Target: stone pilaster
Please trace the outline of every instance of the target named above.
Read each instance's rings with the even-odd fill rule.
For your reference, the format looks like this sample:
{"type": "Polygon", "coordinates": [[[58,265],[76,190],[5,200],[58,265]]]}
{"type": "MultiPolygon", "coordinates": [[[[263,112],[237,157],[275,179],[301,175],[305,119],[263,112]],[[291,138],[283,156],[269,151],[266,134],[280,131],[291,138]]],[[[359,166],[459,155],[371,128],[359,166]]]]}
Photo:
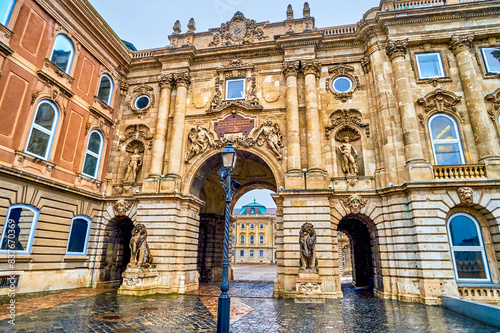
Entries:
{"type": "Polygon", "coordinates": [[[399,111],[403,133],[403,140],[406,160],[407,175],[406,179],[412,181],[433,180],[433,174],[432,167],[424,160],[417,119],[412,92],[408,75],[408,70],[405,65],[405,56],[407,52],[408,39],[404,40],[387,41],[386,52],[391,61],[394,74],[394,78],[397,98],[399,107],[399,111]]]}
{"type": "Polygon", "coordinates": [[[496,138],[496,134],[494,129],[491,125],[484,100],[484,97],[479,80],[481,76],[476,69],[472,53],[474,36],[453,36],[450,41],[449,45],[455,56],[464,93],[465,100],[479,156],[479,161],[495,160],[500,159],[500,146],[496,138]]]}

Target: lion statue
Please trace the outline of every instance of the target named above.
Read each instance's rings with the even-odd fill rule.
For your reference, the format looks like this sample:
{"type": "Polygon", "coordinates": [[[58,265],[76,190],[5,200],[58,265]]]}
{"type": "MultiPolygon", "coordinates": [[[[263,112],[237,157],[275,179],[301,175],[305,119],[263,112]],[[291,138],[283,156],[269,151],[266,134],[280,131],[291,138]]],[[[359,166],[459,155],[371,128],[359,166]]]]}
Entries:
{"type": "Polygon", "coordinates": [[[311,269],[312,270],[317,270],[317,261],[315,248],[316,242],[316,234],[313,225],[307,222],[301,226],[299,242],[300,244],[300,262],[301,270],[311,269]]]}
{"type": "Polygon", "coordinates": [[[132,232],[132,236],[129,244],[131,251],[131,255],[130,264],[142,267],[147,267],[151,265],[152,259],[149,247],[147,243],[147,232],[145,226],[142,224],[138,224],[134,226],[132,232]]]}

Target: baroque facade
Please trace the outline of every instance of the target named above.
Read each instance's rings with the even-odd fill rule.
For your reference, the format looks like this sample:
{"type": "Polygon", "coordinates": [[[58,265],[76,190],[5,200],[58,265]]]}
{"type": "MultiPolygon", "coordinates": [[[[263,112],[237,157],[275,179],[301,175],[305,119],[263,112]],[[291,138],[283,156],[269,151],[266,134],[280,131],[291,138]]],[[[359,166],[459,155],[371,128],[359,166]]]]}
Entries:
{"type": "Polygon", "coordinates": [[[184,292],[198,288],[200,280],[218,281],[221,273],[224,203],[219,174],[221,149],[231,140],[239,154],[234,178],[242,184],[233,201],[250,189],[265,188],[275,191],[277,276],[274,286],[274,296],[295,298],[300,256],[299,233],[306,222],[315,232],[318,286],[326,298],[341,298],[338,231],[349,235],[354,284],[372,287],[377,296],[438,305],[441,295],[455,295],[492,302],[500,296],[500,209],[500,134],[499,1],[428,0],[418,1],[381,0],[379,7],[368,10],[356,25],[317,28],[307,3],[300,18],[295,18],[290,5],[283,22],[257,22],[237,12],[231,20],[206,32],[196,32],[193,19],[184,34],[177,21],[168,47],[131,52],[86,1],[11,0],[9,12],[1,23],[0,56],[0,216],[3,222],[2,243],[12,232],[17,256],[12,265],[7,242],[0,250],[2,274],[17,274],[20,292],[90,286],[119,285],[130,256],[128,245],[134,224],[141,223],[147,230],[149,247],[158,275],[151,292],[184,292]],[[209,277],[200,269],[202,259],[209,277]]]}

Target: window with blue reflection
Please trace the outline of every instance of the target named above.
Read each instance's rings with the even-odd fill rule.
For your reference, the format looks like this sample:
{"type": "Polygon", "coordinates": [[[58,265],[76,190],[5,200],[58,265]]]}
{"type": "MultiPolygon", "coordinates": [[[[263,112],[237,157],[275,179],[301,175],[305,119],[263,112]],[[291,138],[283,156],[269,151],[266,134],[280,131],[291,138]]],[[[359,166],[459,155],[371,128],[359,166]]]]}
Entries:
{"type": "Polygon", "coordinates": [[[428,78],[443,77],[445,76],[442,62],[441,57],[439,52],[433,52],[431,53],[420,53],[416,54],[417,64],[419,72],[419,77],[422,79],[428,78]]]}
{"type": "Polygon", "coordinates": [[[259,256],[262,257],[264,256],[264,251],[262,250],[259,251],[259,256]]]}
{"type": "Polygon", "coordinates": [[[496,46],[498,47],[485,48],[481,48],[481,52],[486,69],[486,73],[491,74],[493,74],[500,73],[500,46],[496,46]]]}
{"type": "Polygon", "coordinates": [[[63,71],[69,74],[71,67],[74,55],[74,47],[72,42],[67,36],[63,34],[58,34],[55,39],[51,56],[49,60],[63,71]]]}
{"type": "Polygon", "coordinates": [[[72,221],[70,233],[67,248],[67,255],[86,255],[89,235],[90,231],[91,223],[91,219],[86,216],[75,216],[72,221]]]}
{"type": "Polygon", "coordinates": [[[244,250],[240,250],[240,256],[243,257],[244,255],[244,250]]]}
{"type": "Polygon", "coordinates": [[[240,240],[240,244],[244,244],[245,242],[245,236],[243,235],[241,235],[240,240]]]}
{"type": "Polygon", "coordinates": [[[486,254],[484,249],[484,245],[479,224],[471,215],[463,213],[454,213],[448,221],[448,232],[456,277],[457,281],[464,280],[478,281],[485,280],[490,280],[486,254]]]}
{"type": "Polygon", "coordinates": [[[44,160],[48,160],[50,153],[57,125],[58,117],[59,115],[57,107],[51,100],[41,100],[37,106],[25,149],[26,152],[44,160]]]}
{"type": "Polygon", "coordinates": [[[14,0],[4,0],[0,1],[0,23],[5,26],[7,26],[13,11],[16,1],[14,0]]]}
{"type": "Polygon", "coordinates": [[[39,210],[31,206],[22,204],[14,204],[9,207],[3,227],[0,243],[0,253],[23,254],[30,254],[33,239],[39,214],[39,210]]]}
{"type": "Polygon", "coordinates": [[[264,243],[264,236],[261,235],[259,238],[259,244],[263,245],[264,243]]]}
{"type": "Polygon", "coordinates": [[[250,236],[250,244],[253,245],[255,240],[255,238],[252,234],[252,236],[250,236]]]}
{"type": "Polygon", "coordinates": [[[245,98],[245,79],[229,79],[231,80],[226,80],[226,99],[228,100],[243,99],[245,98]]]}
{"type": "Polygon", "coordinates": [[[253,257],[254,255],[254,250],[250,250],[250,257],[253,257]]]}
{"type": "Polygon", "coordinates": [[[456,121],[450,116],[440,113],[431,117],[429,121],[429,129],[431,137],[433,151],[436,165],[451,165],[464,164],[465,160],[462,148],[462,145],[456,121]]]}
{"type": "Polygon", "coordinates": [[[97,97],[107,105],[111,105],[112,94],[113,90],[113,82],[111,78],[108,74],[103,74],[101,77],[99,86],[98,91],[97,97]]]}
{"type": "Polygon", "coordinates": [[[235,237],[233,234],[232,239],[232,244],[235,244],[235,237]]]}
{"type": "Polygon", "coordinates": [[[340,93],[344,93],[347,92],[352,89],[353,85],[352,81],[349,77],[345,76],[339,76],[332,81],[332,88],[336,91],[340,93]]]}
{"type": "Polygon", "coordinates": [[[96,179],[98,175],[98,172],[102,153],[103,139],[102,135],[99,131],[95,130],[90,134],[87,146],[83,168],[82,173],[83,174],[92,178],[96,179]]]}

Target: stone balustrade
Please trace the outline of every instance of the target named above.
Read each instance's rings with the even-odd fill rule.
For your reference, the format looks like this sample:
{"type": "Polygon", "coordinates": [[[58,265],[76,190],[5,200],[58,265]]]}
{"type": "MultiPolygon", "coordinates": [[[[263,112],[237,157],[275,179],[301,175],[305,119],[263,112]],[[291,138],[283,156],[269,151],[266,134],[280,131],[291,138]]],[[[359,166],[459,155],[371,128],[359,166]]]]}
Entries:
{"type": "Polygon", "coordinates": [[[153,52],[151,51],[140,51],[138,52],[134,52],[132,53],[132,57],[133,59],[144,58],[153,56],[153,52]]]}
{"type": "Polygon", "coordinates": [[[445,5],[445,0],[423,0],[419,1],[398,2],[394,4],[394,10],[403,10],[417,8],[436,6],[440,6],[445,5]]]}
{"type": "Polygon", "coordinates": [[[450,179],[454,180],[459,179],[486,179],[485,166],[484,164],[465,164],[463,165],[445,165],[433,166],[435,179],[444,180],[450,179]]]}
{"type": "Polygon", "coordinates": [[[494,285],[490,286],[458,286],[459,297],[470,300],[482,302],[495,305],[500,305],[500,285],[494,285]]]}
{"type": "Polygon", "coordinates": [[[355,25],[348,25],[344,26],[332,27],[323,29],[321,29],[325,31],[325,35],[328,36],[332,35],[351,34],[356,32],[357,26],[355,25]]]}

